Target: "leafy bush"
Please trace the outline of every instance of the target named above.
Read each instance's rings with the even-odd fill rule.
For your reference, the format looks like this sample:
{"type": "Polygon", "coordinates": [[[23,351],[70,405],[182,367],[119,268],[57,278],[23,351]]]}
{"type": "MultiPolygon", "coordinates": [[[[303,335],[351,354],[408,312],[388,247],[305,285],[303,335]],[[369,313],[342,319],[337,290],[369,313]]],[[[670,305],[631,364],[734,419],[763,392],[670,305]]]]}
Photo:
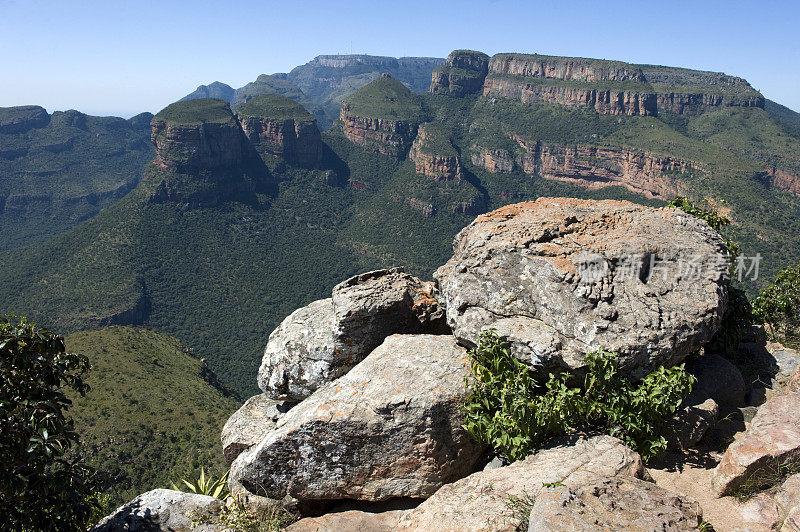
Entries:
{"type": "Polygon", "coordinates": [[[10,530],[70,530],[84,526],[92,514],[93,506],[101,501],[94,494],[94,475],[80,461],[66,459],[65,454],[79,439],[66,413],[71,403],[62,391],[69,388],[84,395],[88,388],[81,377],[91,368],[87,359],[77,354],[66,353],[63,338],[20,319],[11,317],[0,320],[0,513],[10,530]]]}
{"type": "Polygon", "coordinates": [[[581,388],[570,385],[571,376],[567,373],[551,374],[543,390],[536,385],[531,369],[511,355],[510,344],[499,337],[494,330],[482,332],[478,347],[470,351],[471,369],[475,378],[471,386],[471,393],[462,408],[463,426],[475,439],[487,443],[511,461],[522,459],[548,438],[578,429],[597,429],[622,439],[646,460],[666,449],[666,440],[660,433],[661,423],[676,411],[683,399],[691,390],[694,378],[685,371],[683,365],[670,368],[662,367],[635,383],[618,375],[617,354],[601,350],[586,354],[587,371],[581,388]]]}
{"type": "Polygon", "coordinates": [[[753,303],[754,313],[768,325],[774,339],[779,335],[791,343],[797,343],[800,326],[800,265],[785,268],[779,272],[774,281],[760,291],[753,303]]]}

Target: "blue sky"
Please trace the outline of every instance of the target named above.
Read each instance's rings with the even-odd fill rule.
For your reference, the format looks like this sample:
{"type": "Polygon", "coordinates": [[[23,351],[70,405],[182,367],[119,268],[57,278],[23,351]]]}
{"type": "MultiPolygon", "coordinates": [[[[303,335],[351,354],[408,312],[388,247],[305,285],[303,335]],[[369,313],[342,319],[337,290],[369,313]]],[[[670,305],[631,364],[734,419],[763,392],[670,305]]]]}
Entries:
{"type": "Polygon", "coordinates": [[[481,2],[429,1],[227,1],[92,1],[0,0],[0,106],[39,104],[51,111],[72,108],[93,114],[130,116],[142,111],[155,112],[199,86],[217,79],[238,88],[261,74],[286,71],[323,53],[360,53],[396,56],[445,56],[454,48],[472,48],[491,54],[511,51],[601,58],[721,71],[746,78],[767,97],[800,112],[800,3],[795,0],[750,2],[726,1],[619,2],[614,0],[585,2],[488,0],[481,2]]]}

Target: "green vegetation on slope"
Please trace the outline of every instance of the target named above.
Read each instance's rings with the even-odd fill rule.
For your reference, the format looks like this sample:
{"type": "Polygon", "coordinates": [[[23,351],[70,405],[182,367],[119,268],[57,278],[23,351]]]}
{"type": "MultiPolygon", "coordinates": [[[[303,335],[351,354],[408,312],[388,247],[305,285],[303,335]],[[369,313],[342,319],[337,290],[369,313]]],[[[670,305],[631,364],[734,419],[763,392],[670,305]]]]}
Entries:
{"type": "Polygon", "coordinates": [[[188,125],[204,123],[225,123],[235,120],[227,101],[217,98],[202,98],[200,99],[184,100],[171,104],[155,115],[154,120],[159,121],[163,121],[175,125],[179,125],[183,124],[188,125]]]}
{"type": "Polygon", "coordinates": [[[345,103],[352,114],[359,116],[392,120],[400,120],[416,122],[420,122],[424,116],[418,96],[414,95],[409,89],[400,82],[388,76],[381,76],[345,99],[345,103]]]}
{"type": "Polygon", "coordinates": [[[309,122],[315,119],[302,105],[287,97],[275,94],[264,94],[251,99],[236,109],[236,115],[244,117],[263,117],[275,120],[286,120],[291,119],[300,122],[309,122]]]}
{"type": "Polygon", "coordinates": [[[126,194],[140,181],[143,170],[154,154],[149,140],[151,115],[147,113],[125,120],[121,118],[88,116],[76,111],[56,112],[49,117],[41,107],[29,106],[25,108],[0,108],[0,250],[16,247],[60,233],[91,217],[126,194]],[[29,123],[24,128],[19,121],[29,123]]]}
{"type": "Polygon", "coordinates": [[[255,97],[268,94],[282,96],[290,99],[300,104],[307,109],[314,115],[325,120],[324,112],[316,102],[306,96],[300,88],[290,81],[276,76],[261,74],[256,80],[236,90],[231,101],[231,107],[238,112],[239,108],[255,97]]]}
{"type": "Polygon", "coordinates": [[[121,503],[142,492],[159,487],[167,487],[179,477],[193,478],[202,466],[222,471],[226,468],[221,452],[220,431],[226,420],[239,407],[239,401],[214,384],[214,377],[202,361],[175,339],[165,334],[146,329],[113,326],[97,330],[74,333],[66,338],[67,350],[86,356],[93,367],[85,379],[91,388],[83,398],[74,393],[68,394],[73,403],[70,412],[75,421],[75,428],[82,441],[77,450],[90,464],[99,470],[107,483],[106,489],[113,494],[113,503],[121,503]]]}

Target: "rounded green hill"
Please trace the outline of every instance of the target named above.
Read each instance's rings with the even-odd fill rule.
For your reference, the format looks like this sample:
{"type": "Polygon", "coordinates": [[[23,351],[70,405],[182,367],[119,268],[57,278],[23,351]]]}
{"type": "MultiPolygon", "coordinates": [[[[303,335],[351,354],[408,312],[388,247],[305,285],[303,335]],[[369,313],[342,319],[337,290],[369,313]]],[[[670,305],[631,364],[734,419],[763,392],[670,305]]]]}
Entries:
{"type": "Polygon", "coordinates": [[[186,125],[205,123],[225,123],[235,119],[229,105],[226,101],[218,98],[199,98],[201,99],[188,100],[172,103],[155,115],[153,121],[165,121],[171,124],[188,124],[186,125]]]}
{"type": "Polygon", "coordinates": [[[284,96],[276,94],[263,94],[249,100],[237,109],[236,113],[241,117],[261,117],[273,120],[286,120],[291,119],[297,122],[310,122],[314,121],[314,117],[300,104],[284,96]]]}
{"type": "Polygon", "coordinates": [[[387,75],[382,75],[344,100],[344,104],[347,108],[348,113],[353,115],[374,118],[410,121],[417,122],[422,121],[423,113],[419,98],[415,95],[402,83],[387,75]]]}

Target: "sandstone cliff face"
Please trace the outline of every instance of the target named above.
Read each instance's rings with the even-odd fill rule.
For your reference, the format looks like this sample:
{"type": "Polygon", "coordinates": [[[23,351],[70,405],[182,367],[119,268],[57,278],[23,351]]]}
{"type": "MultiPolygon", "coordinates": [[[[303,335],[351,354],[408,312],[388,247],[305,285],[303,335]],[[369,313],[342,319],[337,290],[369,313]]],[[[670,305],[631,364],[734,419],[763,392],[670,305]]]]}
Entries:
{"type": "Polygon", "coordinates": [[[446,94],[457,97],[480,91],[488,71],[489,57],[484,53],[468,50],[455,50],[449,55],[444,65],[433,72],[432,77],[430,92],[436,94],[446,94]]]}
{"type": "Polygon", "coordinates": [[[629,91],[601,90],[595,89],[527,82],[523,79],[515,79],[511,77],[487,77],[484,82],[483,95],[490,98],[500,98],[516,100],[526,103],[540,101],[572,107],[587,107],[592,108],[600,114],[652,116],[657,114],[657,100],[655,94],[629,91]]]}
{"type": "Polygon", "coordinates": [[[693,94],[677,93],[671,92],[669,93],[659,93],[656,95],[657,101],[657,108],[662,111],[667,111],[683,115],[698,115],[708,111],[716,107],[726,107],[735,106],[764,108],[764,97],[754,95],[738,98],[731,98],[716,94],[705,94],[697,93],[693,94]]]}
{"type": "Polygon", "coordinates": [[[163,169],[172,169],[182,172],[190,172],[202,169],[231,168],[241,164],[246,157],[245,140],[238,122],[231,116],[231,120],[225,123],[209,122],[190,124],[173,123],[155,118],[151,122],[152,129],[151,138],[157,153],[155,163],[163,169]]]}
{"type": "Polygon", "coordinates": [[[240,123],[246,136],[262,157],[280,157],[290,162],[305,166],[313,166],[321,161],[323,150],[321,136],[315,121],[301,121],[292,119],[274,120],[263,117],[253,117],[239,116],[240,123]]]}
{"type": "Polygon", "coordinates": [[[568,146],[538,142],[528,142],[518,137],[512,137],[524,151],[521,155],[514,157],[507,150],[491,150],[474,145],[471,158],[473,164],[494,173],[510,172],[518,169],[526,173],[547,179],[563,181],[591,190],[612,186],[623,186],[633,192],[652,198],[668,199],[682,193],[684,187],[676,175],[699,170],[693,163],[654,155],[650,153],[621,148],[603,148],[591,146],[568,146]]]}
{"type": "Polygon", "coordinates": [[[410,121],[365,117],[353,114],[349,105],[345,102],[342,106],[340,117],[343,124],[343,133],[351,141],[369,150],[396,158],[403,158],[408,152],[417,134],[418,124],[410,121]]]}
{"type": "Polygon", "coordinates": [[[782,189],[800,197],[800,176],[791,173],[775,167],[768,167],[766,170],[769,185],[782,189]]]}
{"type": "Polygon", "coordinates": [[[418,134],[412,145],[409,154],[410,160],[414,162],[417,173],[433,178],[437,182],[461,179],[461,164],[460,159],[446,132],[431,124],[422,124],[418,130],[418,134]],[[446,149],[436,149],[441,147],[446,149]]]}
{"type": "Polygon", "coordinates": [[[764,107],[764,98],[744,80],[718,73],[630,64],[614,61],[518,54],[496,54],[488,63],[488,75],[482,92],[485,96],[519,100],[523,102],[542,101],[569,106],[593,107],[600,114],[655,115],[661,110],[686,115],[696,115],[724,106],[764,107]],[[619,89],[603,88],[602,83],[618,84],[619,89]],[[687,86],[697,90],[685,92],[687,86]],[[592,88],[591,83],[601,84],[592,88]]]}
{"type": "Polygon", "coordinates": [[[493,56],[488,66],[489,72],[500,74],[507,74],[528,77],[536,77],[589,82],[606,81],[632,81],[645,82],[645,77],[641,70],[633,65],[612,61],[519,54],[498,54],[493,56]]]}

